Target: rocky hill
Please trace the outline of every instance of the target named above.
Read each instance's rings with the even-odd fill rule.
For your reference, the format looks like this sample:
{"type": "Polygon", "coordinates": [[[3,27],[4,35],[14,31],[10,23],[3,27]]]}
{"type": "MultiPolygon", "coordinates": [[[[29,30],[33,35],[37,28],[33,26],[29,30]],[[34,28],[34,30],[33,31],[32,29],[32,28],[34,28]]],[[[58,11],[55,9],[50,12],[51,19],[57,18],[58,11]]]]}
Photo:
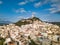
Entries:
{"type": "Polygon", "coordinates": [[[18,22],[14,23],[19,26],[27,24],[31,24],[35,21],[41,21],[42,22],[39,18],[35,17],[33,17],[31,18],[19,20],[18,22]]]}

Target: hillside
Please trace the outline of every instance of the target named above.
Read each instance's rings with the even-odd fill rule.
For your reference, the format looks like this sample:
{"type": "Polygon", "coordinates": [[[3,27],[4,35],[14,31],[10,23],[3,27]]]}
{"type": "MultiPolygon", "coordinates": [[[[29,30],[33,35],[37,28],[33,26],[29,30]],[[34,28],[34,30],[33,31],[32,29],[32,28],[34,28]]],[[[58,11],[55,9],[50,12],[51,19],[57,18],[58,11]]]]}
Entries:
{"type": "Polygon", "coordinates": [[[26,19],[19,20],[18,22],[14,23],[19,26],[27,24],[31,24],[35,21],[41,21],[42,22],[39,18],[35,17],[26,19]]]}

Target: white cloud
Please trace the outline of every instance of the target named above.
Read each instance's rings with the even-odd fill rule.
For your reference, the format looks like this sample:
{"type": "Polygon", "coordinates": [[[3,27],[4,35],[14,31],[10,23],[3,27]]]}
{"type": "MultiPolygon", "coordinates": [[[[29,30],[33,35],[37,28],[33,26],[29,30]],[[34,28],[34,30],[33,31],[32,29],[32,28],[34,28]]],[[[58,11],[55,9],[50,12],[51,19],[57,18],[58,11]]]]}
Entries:
{"type": "Polygon", "coordinates": [[[51,9],[46,9],[50,11],[50,13],[55,13],[56,12],[56,8],[49,8],[51,9]]]}
{"type": "Polygon", "coordinates": [[[38,14],[36,12],[32,12],[32,15],[38,14]]]}
{"type": "Polygon", "coordinates": [[[51,13],[60,14],[60,9],[59,10],[55,10],[51,13]]]}
{"type": "Polygon", "coordinates": [[[26,13],[27,11],[23,8],[19,8],[21,9],[16,10],[16,13],[26,13]]]}
{"type": "Polygon", "coordinates": [[[35,3],[34,6],[35,7],[40,7],[41,6],[41,2],[37,2],[39,3],[35,3]]]}
{"type": "Polygon", "coordinates": [[[28,1],[23,1],[25,2],[19,2],[18,5],[24,5],[28,3],[28,1]]]}
{"type": "Polygon", "coordinates": [[[27,3],[25,2],[22,2],[18,3],[18,5],[25,5],[27,3]]]}
{"type": "Polygon", "coordinates": [[[27,11],[23,8],[21,8],[20,11],[22,13],[26,13],[27,11]]]}
{"type": "Polygon", "coordinates": [[[52,13],[52,14],[56,12],[56,10],[51,11],[49,12],[52,13]]]}
{"type": "Polygon", "coordinates": [[[47,9],[51,11],[57,9],[55,8],[49,8],[51,9],[47,9]]]}
{"type": "Polygon", "coordinates": [[[34,7],[38,7],[37,8],[49,2],[49,0],[43,0],[45,1],[40,1],[34,4],[34,7]]]}
{"type": "Polygon", "coordinates": [[[1,4],[4,2],[0,1],[0,5],[1,4]]]}
{"type": "Polygon", "coordinates": [[[60,10],[60,5],[54,4],[53,3],[52,8],[56,8],[52,11],[54,11],[56,12],[60,10]]]}
{"type": "Polygon", "coordinates": [[[51,3],[54,3],[50,6],[57,8],[58,9],[60,9],[60,0],[51,0],[51,3]]]}
{"type": "Polygon", "coordinates": [[[17,5],[24,5],[30,2],[33,2],[37,0],[26,0],[22,2],[17,3],[19,4],[17,5]]]}
{"type": "Polygon", "coordinates": [[[19,16],[15,18],[19,19],[24,19],[24,17],[22,16],[19,16]]]}
{"type": "Polygon", "coordinates": [[[47,2],[52,4],[50,6],[52,7],[50,9],[46,9],[50,11],[50,13],[54,13],[59,12],[60,8],[60,0],[50,0],[50,2],[47,2]]]}
{"type": "Polygon", "coordinates": [[[13,10],[17,13],[23,13],[30,14],[34,14],[35,16],[36,12],[30,10],[26,10],[23,8],[19,8],[21,9],[13,10]]]}
{"type": "Polygon", "coordinates": [[[46,10],[49,10],[51,14],[58,14],[59,13],[60,15],[60,9],[54,8],[51,8],[46,10]]]}

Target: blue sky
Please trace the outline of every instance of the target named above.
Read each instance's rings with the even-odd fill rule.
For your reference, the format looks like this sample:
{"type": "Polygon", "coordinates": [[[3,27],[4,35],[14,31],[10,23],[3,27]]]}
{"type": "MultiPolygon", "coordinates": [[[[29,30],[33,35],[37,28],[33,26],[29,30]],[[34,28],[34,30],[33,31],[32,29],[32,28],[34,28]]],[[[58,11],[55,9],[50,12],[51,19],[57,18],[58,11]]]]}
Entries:
{"type": "Polygon", "coordinates": [[[53,21],[60,22],[60,0],[0,0],[0,19],[2,20],[6,20],[10,21],[15,22],[23,18],[28,18],[32,16],[32,15],[36,15],[35,16],[40,18],[41,20],[46,21],[53,21]]]}

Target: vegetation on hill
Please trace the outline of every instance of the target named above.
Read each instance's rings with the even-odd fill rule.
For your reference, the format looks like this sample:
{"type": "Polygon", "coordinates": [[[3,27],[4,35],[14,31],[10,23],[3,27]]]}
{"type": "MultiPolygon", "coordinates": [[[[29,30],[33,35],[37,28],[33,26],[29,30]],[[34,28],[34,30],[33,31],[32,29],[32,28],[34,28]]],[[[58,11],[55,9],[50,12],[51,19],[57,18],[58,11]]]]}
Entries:
{"type": "Polygon", "coordinates": [[[32,21],[37,21],[35,20],[42,21],[38,18],[36,17],[32,17],[34,18],[23,19],[15,23],[15,24],[19,26],[27,24],[30,24],[34,22],[32,21]]]}

